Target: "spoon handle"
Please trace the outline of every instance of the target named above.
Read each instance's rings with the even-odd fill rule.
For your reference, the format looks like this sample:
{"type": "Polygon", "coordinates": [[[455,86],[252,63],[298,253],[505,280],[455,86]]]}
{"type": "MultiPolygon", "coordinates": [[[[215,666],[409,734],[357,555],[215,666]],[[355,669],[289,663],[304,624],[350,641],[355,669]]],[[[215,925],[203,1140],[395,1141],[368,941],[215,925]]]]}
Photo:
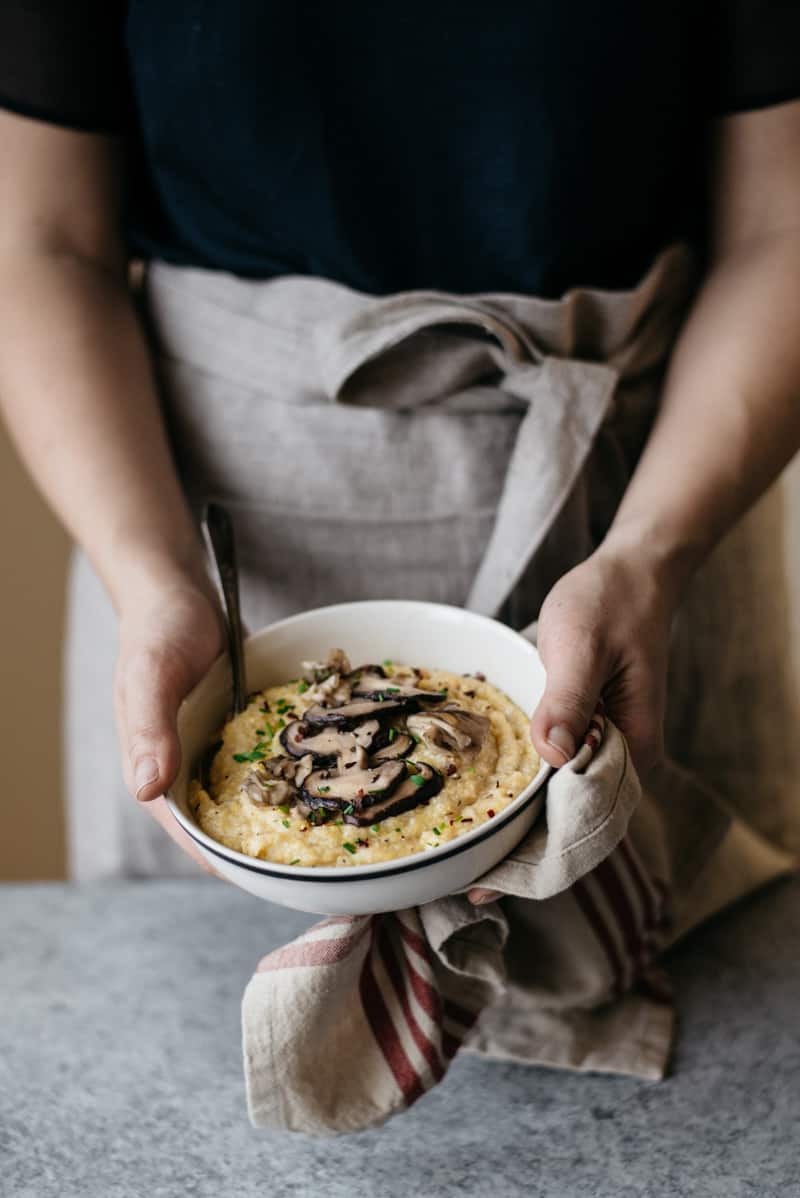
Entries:
{"type": "Polygon", "coordinates": [[[225,610],[228,648],[232,668],[234,708],[236,715],[245,709],[246,703],[246,687],[241,616],[234,532],[230,514],[224,507],[216,503],[209,503],[205,506],[201,524],[207,547],[216,567],[225,610]]]}

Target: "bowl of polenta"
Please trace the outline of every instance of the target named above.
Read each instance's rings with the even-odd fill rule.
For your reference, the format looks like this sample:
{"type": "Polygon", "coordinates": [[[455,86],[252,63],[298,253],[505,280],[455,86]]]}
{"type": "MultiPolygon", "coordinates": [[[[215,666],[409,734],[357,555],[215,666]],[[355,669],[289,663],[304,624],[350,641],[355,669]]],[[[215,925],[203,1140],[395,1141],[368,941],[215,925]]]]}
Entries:
{"type": "Polygon", "coordinates": [[[334,605],[291,616],[254,633],[244,644],[249,697],[243,712],[232,713],[230,668],[221,657],[181,706],[178,723],[183,765],[167,797],[170,811],[217,873],[253,894],[295,909],[327,914],[364,914],[415,906],[468,887],[513,850],[540,813],[550,768],[539,758],[530,739],[529,720],[545,684],[544,670],[533,643],[496,620],[447,605],[415,601],[377,600],[334,605]]]}

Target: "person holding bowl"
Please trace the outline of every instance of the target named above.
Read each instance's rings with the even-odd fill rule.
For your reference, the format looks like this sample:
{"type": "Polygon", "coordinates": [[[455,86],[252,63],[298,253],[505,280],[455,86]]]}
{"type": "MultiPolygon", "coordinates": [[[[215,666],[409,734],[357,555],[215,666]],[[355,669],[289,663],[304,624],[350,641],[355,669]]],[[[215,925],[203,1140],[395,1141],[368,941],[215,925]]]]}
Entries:
{"type": "MultiPolygon", "coordinates": [[[[230,504],[240,531],[245,610],[253,626],[309,606],[357,598],[408,597],[472,606],[521,627],[538,617],[538,643],[549,681],[530,728],[537,752],[556,768],[573,757],[601,696],[644,777],[668,748],[715,782],[726,773],[718,753],[734,698],[747,758],[775,762],[755,818],[800,842],[784,817],[795,751],[771,716],[789,710],[773,507],[765,508],[738,573],[703,574],[712,551],[766,492],[800,445],[800,75],[798,7],[741,0],[709,10],[645,8],[620,1],[598,15],[584,0],[559,10],[544,4],[378,6],[218,5],[8,0],[0,17],[0,152],[4,198],[0,229],[0,396],[11,433],[32,475],[80,547],[71,579],[68,769],[72,857],[75,876],[183,872],[175,846],[123,801],[111,713],[111,674],[124,783],[185,849],[159,798],[178,770],[177,707],[222,649],[220,612],[197,533],[197,513],[210,496],[230,504]],[[719,707],[720,684],[731,682],[731,630],[748,621],[747,670],[719,707]],[[131,286],[130,262],[144,262],[144,286],[131,286]],[[668,696],[666,671],[686,626],[668,696]],[[768,693],[770,719],[752,716],[768,693]]],[[[737,794],[751,791],[751,775],[727,769],[737,794]]]]}

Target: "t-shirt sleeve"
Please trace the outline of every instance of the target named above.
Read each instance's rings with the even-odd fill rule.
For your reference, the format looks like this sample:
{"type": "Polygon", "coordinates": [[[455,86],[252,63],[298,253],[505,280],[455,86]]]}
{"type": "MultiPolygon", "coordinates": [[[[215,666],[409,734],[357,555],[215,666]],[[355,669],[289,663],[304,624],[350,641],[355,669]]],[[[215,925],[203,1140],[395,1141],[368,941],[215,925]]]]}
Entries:
{"type": "Polygon", "coordinates": [[[116,0],[0,0],[0,106],[21,114],[76,129],[108,133],[122,133],[130,101],[124,39],[126,4],[116,0]]]}
{"type": "Polygon", "coordinates": [[[800,0],[717,0],[715,18],[709,31],[709,51],[716,69],[712,69],[713,89],[711,108],[718,116],[760,108],[800,98],[800,0]]]}

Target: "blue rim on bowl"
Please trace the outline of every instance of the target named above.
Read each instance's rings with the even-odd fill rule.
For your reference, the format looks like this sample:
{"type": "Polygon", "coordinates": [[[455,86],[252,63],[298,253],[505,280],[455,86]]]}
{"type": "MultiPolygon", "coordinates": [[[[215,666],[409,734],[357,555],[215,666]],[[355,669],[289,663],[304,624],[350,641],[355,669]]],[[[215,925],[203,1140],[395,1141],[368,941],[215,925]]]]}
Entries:
{"type": "Polygon", "coordinates": [[[395,875],[423,867],[433,861],[452,857],[491,835],[521,814],[545,785],[554,768],[543,762],[536,776],[521,793],[498,815],[482,826],[459,835],[454,841],[395,860],[370,864],[346,866],[295,866],[263,861],[228,848],[206,834],[182,812],[175,801],[166,795],[168,806],[184,831],[197,843],[216,856],[262,875],[284,878],[300,878],[304,881],[338,882],[395,875]]]}

